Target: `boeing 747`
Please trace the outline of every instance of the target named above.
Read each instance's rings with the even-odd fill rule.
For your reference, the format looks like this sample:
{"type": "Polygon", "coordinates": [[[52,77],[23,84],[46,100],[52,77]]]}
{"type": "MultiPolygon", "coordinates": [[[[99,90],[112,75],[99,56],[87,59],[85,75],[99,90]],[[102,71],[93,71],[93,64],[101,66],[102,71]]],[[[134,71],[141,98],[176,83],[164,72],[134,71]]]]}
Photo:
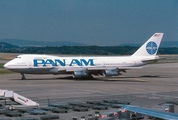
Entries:
{"type": "Polygon", "coordinates": [[[126,70],[130,69],[134,69],[141,68],[141,66],[155,62],[159,59],[159,56],[157,56],[157,52],[161,42],[163,35],[163,33],[155,33],[152,37],[145,42],[133,55],[129,56],[116,56],[108,57],[110,56],[104,57],[91,57],[93,56],[87,57],[64,57],[48,55],[32,54],[23,54],[18,56],[12,60],[6,63],[4,66],[7,69],[16,72],[21,73],[23,81],[25,79],[26,79],[24,74],[55,74],[53,75],[60,74],[69,74],[73,75],[74,78],[82,78],[91,77],[94,75],[115,76],[121,75],[121,72],[126,72],[126,70]]]}

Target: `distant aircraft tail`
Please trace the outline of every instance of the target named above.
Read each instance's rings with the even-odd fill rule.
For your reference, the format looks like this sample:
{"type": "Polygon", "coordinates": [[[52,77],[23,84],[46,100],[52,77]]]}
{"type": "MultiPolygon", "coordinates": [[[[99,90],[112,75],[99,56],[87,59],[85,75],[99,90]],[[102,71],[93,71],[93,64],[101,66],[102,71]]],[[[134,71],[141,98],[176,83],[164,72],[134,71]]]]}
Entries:
{"type": "Polygon", "coordinates": [[[157,53],[158,49],[160,45],[161,39],[162,41],[163,33],[155,33],[152,37],[143,44],[132,56],[155,56],[157,53]]]}

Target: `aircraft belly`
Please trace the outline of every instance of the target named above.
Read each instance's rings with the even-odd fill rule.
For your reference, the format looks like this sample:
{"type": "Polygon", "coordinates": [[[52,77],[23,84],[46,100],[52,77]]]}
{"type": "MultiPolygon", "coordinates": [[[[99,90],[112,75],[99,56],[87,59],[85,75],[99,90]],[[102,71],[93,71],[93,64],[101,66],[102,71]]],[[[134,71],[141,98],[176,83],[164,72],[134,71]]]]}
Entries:
{"type": "Polygon", "coordinates": [[[31,69],[27,68],[23,68],[21,69],[12,69],[11,71],[22,73],[27,74],[51,74],[49,71],[54,68],[29,68],[31,69]]]}

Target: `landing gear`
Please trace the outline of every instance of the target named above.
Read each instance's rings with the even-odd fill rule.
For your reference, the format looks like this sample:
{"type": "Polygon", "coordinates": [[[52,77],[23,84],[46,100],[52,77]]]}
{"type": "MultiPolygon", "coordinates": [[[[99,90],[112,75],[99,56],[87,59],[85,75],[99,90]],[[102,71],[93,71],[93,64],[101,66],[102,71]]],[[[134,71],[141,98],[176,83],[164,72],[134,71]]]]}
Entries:
{"type": "Polygon", "coordinates": [[[24,74],[22,73],[21,72],[22,78],[22,80],[26,80],[26,78],[24,74]]]}
{"type": "Polygon", "coordinates": [[[83,77],[79,78],[82,80],[93,80],[95,78],[91,75],[83,77]]]}

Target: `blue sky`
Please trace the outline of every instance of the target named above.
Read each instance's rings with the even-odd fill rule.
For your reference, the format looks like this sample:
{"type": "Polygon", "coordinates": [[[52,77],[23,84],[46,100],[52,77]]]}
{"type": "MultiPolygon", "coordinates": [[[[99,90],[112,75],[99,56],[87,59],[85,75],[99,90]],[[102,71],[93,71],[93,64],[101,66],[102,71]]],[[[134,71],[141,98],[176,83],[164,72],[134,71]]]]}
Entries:
{"type": "Polygon", "coordinates": [[[119,45],[125,43],[144,43],[150,36],[156,32],[164,32],[163,41],[178,41],[178,0],[0,0],[0,39],[21,39],[43,41],[68,41],[77,42],[90,45],[119,45]]]}

